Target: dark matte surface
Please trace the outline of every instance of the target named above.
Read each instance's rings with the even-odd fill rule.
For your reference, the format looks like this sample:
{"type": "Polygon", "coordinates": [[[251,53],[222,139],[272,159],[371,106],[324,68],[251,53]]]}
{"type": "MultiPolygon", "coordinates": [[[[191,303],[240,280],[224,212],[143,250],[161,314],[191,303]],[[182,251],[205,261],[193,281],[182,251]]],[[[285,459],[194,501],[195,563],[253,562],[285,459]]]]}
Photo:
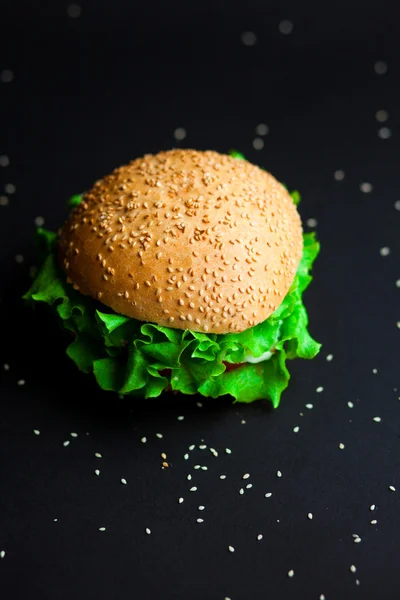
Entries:
{"type": "Polygon", "coordinates": [[[68,18],[64,2],[8,2],[3,3],[0,69],[13,69],[14,81],[0,84],[2,137],[0,153],[10,157],[10,165],[0,169],[1,182],[17,185],[8,206],[0,206],[1,282],[0,550],[7,551],[0,563],[0,598],[180,600],[320,599],[394,599],[399,597],[400,404],[399,400],[400,290],[395,283],[400,277],[400,214],[393,205],[400,197],[399,156],[399,33],[395,2],[285,3],[279,5],[265,2],[145,4],[85,1],[79,19],[68,18]],[[293,380],[277,412],[262,403],[245,406],[171,399],[128,406],[97,390],[90,378],[78,373],[64,355],[65,340],[45,311],[31,315],[18,298],[28,284],[35,216],[44,216],[47,227],[56,228],[67,215],[66,199],[115,167],[140,154],[177,145],[172,133],[179,125],[188,131],[182,146],[226,151],[233,146],[303,194],[302,219],[315,218],[323,250],[315,268],[315,281],[306,295],[313,335],[325,345],[317,360],[290,364],[293,380]],[[271,128],[262,151],[252,149],[255,126],[262,121],[271,128]],[[190,445],[203,442],[219,451],[217,459],[207,450],[194,450],[187,461],[182,458],[190,445]],[[246,48],[239,37],[246,29],[257,33],[257,45],[246,48]],[[287,17],[295,24],[291,35],[279,34],[278,23],[287,17]],[[380,125],[374,117],[378,109],[388,110],[389,122],[380,125]],[[390,139],[380,139],[376,133],[382,125],[393,130],[390,139]],[[376,75],[374,62],[387,61],[387,74],[376,75]],[[172,466],[162,472],[160,452],[165,452],[172,466]],[[361,181],[374,185],[370,194],[360,192],[361,181]],[[333,179],[337,168],[346,171],[343,182],[333,179]],[[237,492],[247,482],[254,484],[243,496],[237,492]],[[391,248],[388,257],[379,255],[384,246],[391,248]],[[16,264],[15,254],[23,254],[24,264],[16,264]],[[207,471],[192,469],[197,464],[209,466],[207,471]],[[358,534],[363,541],[354,544],[352,534],[358,534]]]}

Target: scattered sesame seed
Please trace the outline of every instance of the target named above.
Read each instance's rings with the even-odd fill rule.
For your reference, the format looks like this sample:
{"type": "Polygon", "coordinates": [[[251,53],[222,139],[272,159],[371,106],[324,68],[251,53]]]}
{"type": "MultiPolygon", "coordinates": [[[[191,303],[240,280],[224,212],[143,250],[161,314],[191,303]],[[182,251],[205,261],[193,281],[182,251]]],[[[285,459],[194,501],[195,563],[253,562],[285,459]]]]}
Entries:
{"type": "Polygon", "coordinates": [[[310,410],[313,408],[313,404],[309,403],[305,405],[306,408],[310,410]]]}
{"type": "Polygon", "coordinates": [[[77,4],[69,4],[67,8],[67,13],[70,18],[79,18],[79,17],[81,14],[81,6],[77,4]]]}
{"type": "Polygon", "coordinates": [[[199,401],[198,402],[197,400],[196,405],[198,408],[202,408],[203,407],[203,403],[199,401]]]}
{"type": "Polygon", "coordinates": [[[99,476],[100,474],[100,470],[96,469],[94,472],[96,476],[99,476]]]}
{"type": "Polygon", "coordinates": [[[396,210],[400,211],[400,200],[399,200],[395,202],[394,206],[396,210]]]}
{"type": "Polygon", "coordinates": [[[257,540],[260,541],[263,539],[263,535],[262,534],[258,534],[257,536],[257,540]]]}
{"type": "Polygon", "coordinates": [[[4,362],[3,368],[5,371],[9,371],[10,369],[10,368],[9,364],[5,363],[4,362]]]}
{"type": "Polygon", "coordinates": [[[313,228],[317,227],[318,223],[316,219],[314,218],[310,218],[308,219],[307,219],[306,223],[308,227],[313,228]]]}
{"type": "Polygon", "coordinates": [[[377,374],[378,372],[379,371],[375,368],[372,370],[373,374],[377,374]]]}
{"type": "Polygon", "coordinates": [[[231,449],[227,448],[225,450],[226,454],[230,454],[229,455],[232,453],[231,449]]]}
{"type": "Polygon", "coordinates": [[[374,417],[373,420],[373,421],[378,423],[381,422],[382,418],[381,420],[381,417],[377,416],[378,417],[374,417]]]}
{"type": "Polygon", "coordinates": [[[300,429],[300,428],[299,426],[295,426],[293,429],[294,434],[295,433],[298,433],[300,429]]]}
{"type": "Polygon", "coordinates": [[[195,486],[191,487],[189,490],[190,492],[194,492],[197,491],[198,488],[195,486]]]}
{"type": "Polygon", "coordinates": [[[380,248],[380,252],[379,250],[381,256],[384,257],[388,256],[390,253],[390,248],[388,247],[384,247],[380,248]]]}
{"type": "Polygon", "coordinates": [[[205,471],[209,469],[208,468],[207,466],[201,466],[201,470],[205,471]]]}
{"type": "Polygon", "coordinates": [[[397,288],[400,288],[400,279],[396,280],[395,284],[397,288]]]}
{"type": "Polygon", "coordinates": [[[314,519],[313,518],[313,514],[311,512],[307,514],[307,518],[310,520],[314,519]]]}
{"type": "Polygon", "coordinates": [[[349,408],[353,408],[354,406],[353,402],[349,401],[348,403],[347,401],[347,405],[349,408]]]}
{"type": "Polygon", "coordinates": [[[252,46],[256,44],[257,40],[257,39],[256,35],[252,32],[243,32],[241,35],[241,40],[244,45],[248,46],[252,46]]]}
{"type": "Polygon", "coordinates": [[[395,492],[396,490],[397,489],[393,486],[391,485],[390,484],[389,489],[391,492],[395,492]]]}
{"type": "Polygon", "coordinates": [[[199,447],[200,450],[203,450],[207,448],[208,447],[204,444],[201,444],[199,447]]]}
{"type": "Polygon", "coordinates": [[[226,475],[225,474],[221,474],[220,477],[221,481],[222,480],[226,479],[226,475]]]}
{"type": "Polygon", "coordinates": [[[360,585],[360,581],[357,579],[356,578],[355,582],[358,587],[360,585]]]}
{"type": "Polygon", "coordinates": [[[201,518],[197,518],[197,523],[202,523],[205,521],[201,518]]]}
{"type": "Polygon", "coordinates": [[[1,195],[0,198],[0,206],[7,206],[9,203],[9,198],[7,196],[1,195]]]}
{"type": "Polygon", "coordinates": [[[33,433],[38,436],[39,434],[40,436],[40,430],[36,429],[35,430],[34,428],[33,433]]]}
{"type": "Polygon", "coordinates": [[[25,385],[25,380],[23,379],[21,379],[17,381],[17,385],[20,386],[21,386],[25,385]]]}
{"type": "Polygon", "coordinates": [[[242,487],[239,491],[239,494],[242,495],[244,494],[244,490],[242,487]]]}
{"type": "Polygon", "coordinates": [[[147,442],[147,438],[146,437],[142,437],[141,440],[142,443],[146,443],[147,442]]]}
{"type": "Polygon", "coordinates": [[[243,480],[245,480],[249,478],[250,476],[250,474],[249,473],[245,473],[242,477],[243,480]]]}
{"type": "Polygon", "coordinates": [[[319,600],[326,600],[325,597],[324,593],[323,595],[322,593],[319,598],[319,600]]]}
{"type": "Polygon", "coordinates": [[[349,568],[352,573],[355,573],[356,572],[356,568],[355,565],[351,565],[349,568]]]}
{"type": "Polygon", "coordinates": [[[166,460],[167,459],[167,455],[163,452],[164,453],[160,453],[162,454],[160,455],[162,459],[166,460]]]}
{"type": "Polygon", "coordinates": [[[195,464],[193,468],[196,470],[199,470],[200,469],[200,465],[198,463],[196,466],[195,464]]]}
{"type": "Polygon", "coordinates": [[[247,488],[245,489],[250,489],[254,486],[250,483],[245,486],[247,488]]]}
{"type": "Polygon", "coordinates": [[[371,183],[367,182],[363,182],[360,184],[360,188],[361,192],[366,193],[370,193],[373,189],[373,187],[371,183]]]}
{"type": "Polygon", "coordinates": [[[319,393],[320,393],[325,389],[321,386],[320,386],[316,388],[316,392],[319,393]]]}
{"type": "Polygon", "coordinates": [[[334,179],[337,181],[341,181],[343,180],[345,176],[345,172],[343,170],[339,169],[334,172],[334,179]]]}
{"type": "Polygon", "coordinates": [[[218,457],[218,452],[213,448],[209,448],[210,452],[216,457],[218,457]]]}
{"type": "Polygon", "coordinates": [[[376,525],[377,524],[377,520],[375,519],[373,520],[371,520],[370,523],[372,525],[376,525]]]}
{"type": "Polygon", "coordinates": [[[164,438],[162,437],[164,436],[160,433],[156,433],[156,437],[160,439],[164,438]]]}
{"type": "Polygon", "coordinates": [[[259,150],[263,149],[264,145],[264,141],[262,138],[258,137],[254,139],[252,143],[253,147],[255,150],[259,150]]]}
{"type": "Polygon", "coordinates": [[[189,482],[192,478],[191,474],[188,474],[187,476],[187,480],[189,480],[189,482]]]}
{"type": "Polygon", "coordinates": [[[382,139],[386,139],[390,138],[392,133],[390,128],[386,127],[382,127],[378,129],[378,137],[382,139]]]}
{"type": "Polygon", "coordinates": [[[269,498],[273,495],[271,494],[273,493],[269,492],[265,494],[265,498],[269,498]]]}
{"type": "Polygon", "coordinates": [[[101,527],[100,526],[99,531],[103,532],[107,530],[106,529],[105,527],[101,527]]]}
{"type": "Polygon", "coordinates": [[[374,64],[374,69],[376,74],[381,75],[385,74],[387,71],[387,63],[383,61],[376,61],[374,64]]]}
{"type": "Polygon", "coordinates": [[[179,505],[180,504],[184,502],[184,498],[182,497],[181,496],[178,500],[179,505]]]}
{"type": "Polygon", "coordinates": [[[400,330],[400,321],[396,322],[397,329],[398,327],[400,330]]]}
{"type": "Polygon", "coordinates": [[[181,127],[179,127],[175,129],[173,134],[176,140],[180,141],[186,138],[187,133],[185,129],[181,127]]]}
{"type": "Polygon", "coordinates": [[[76,432],[72,432],[70,433],[71,437],[76,438],[78,437],[78,434],[76,432]]]}
{"type": "Polygon", "coordinates": [[[276,473],[276,475],[279,479],[280,478],[282,477],[282,473],[279,469],[276,473]]]}
{"type": "Polygon", "coordinates": [[[63,446],[66,447],[70,445],[70,440],[67,440],[63,442],[63,446]]]}
{"type": "Polygon", "coordinates": [[[339,447],[342,451],[345,447],[346,446],[342,443],[339,443],[339,447]]]}
{"type": "Polygon", "coordinates": [[[146,534],[150,535],[151,534],[151,530],[148,528],[146,528],[146,534]]]}
{"type": "Polygon", "coordinates": [[[5,69],[1,71],[0,76],[2,83],[9,83],[13,80],[14,76],[13,71],[9,69],[5,69]]]}
{"type": "Polygon", "coordinates": [[[185,459],[183,460],[188,460],[189,459],[189,455],[190,454],[186,453],[183,458],[185,459]]]}
{"type": "Polygon", "coordinates": [[[258,136],[264,136],[268,134],[269,130],[268,126],[265,124],[261,123],[256,126],[255,130],[258,136]]]}
{"type": "Polygon", "coordinates": [[[3,559],[4,558],[6,553],[5,552],[3,549],[1,552],[0,550],[0,559],[3,559]]]}
{"type": "Polygon", "coordinates": [[[192,451],[195,449],[195,445],[194,444],[190,446],[189,445],[189,450],[192,451]]]}
{"type": "Polygon", "coordinates": [[[291,33],[293,29],[293,23],[289,20],[282,20],[279,24],[279,32],[285,35],[287,35],[291,33]]]}
{"type": "Polygon", "coordinates": [[[9,166],[10,162],[8,156],[4,155],[1,155],[0,158],[0,165],[1,167],[5,167],[9,166]]]}
{"type": "Polygon", "coordinates": [[[40,216],[38,216],[34,218],[34,223],[36,227],[42,227],[44,225],[45,221],[44,217],[40,216]]]}
{"type": "Polygon", "coordinates": [[[388,118],[388,112],[385,110],[378,110],[375,114],[376,120],[379,122],[385,122],[388,118]]]}
{"type": "Polygon", "coordinates": [[[356,538],[355,536],[353,540],[354,542],[355,543],[360,543],[362,541],[360,537],[358,535],[356,538]]]}
{"type": "Polygon", "coordinates": [[[127,480],[125,478],[121,478],[121,482],[124,486],[125,485],[127,484],[127,480]]]}
{"type": "Polygon", "coordinates": [[[328,362],[332,361],[333,357],[333,354],[328,354],[326,358],[326,359],[328,362]]]}
{"type": "Polygon", "coordinates": [[[96,452],[95,455],[96,458],[102,458],[102,455],[100,453],[96,452]]]}
{"type": "Polygon", "coordinates": [[[177,417],[178,422],[179,421],[183,421],[184,420],[184,416],[181,415],[177,417]]]}
{"type": "Polygon", "coordinates": [[[22,264],[24,261],[24,256],[22,254],[18,254],[15,256],[15,260],[17,264],[22,264]]]}
{"type": "Polygon", "coordinates": [[[374,504],[372,504],[369,508],[370,511],[374,511],[376,509],[376,505],[374,504]]]}
{"type": "Polygon", "coordinates": [[[291,578],[294,576],[294,570],[292,569],[288,571],[288,577],[291,578]]]}
{"type": "Polygon", "coordinates": [[[233,546],[228,546],[228,548],[229,552],[233,553],[235,550],[233,546]]]}
{"type": "Polygon", "coordinates": [[[205,506],[201,505],[199,505],[198,508],[199,511],[203,511],[205,508],[205,506]]]}

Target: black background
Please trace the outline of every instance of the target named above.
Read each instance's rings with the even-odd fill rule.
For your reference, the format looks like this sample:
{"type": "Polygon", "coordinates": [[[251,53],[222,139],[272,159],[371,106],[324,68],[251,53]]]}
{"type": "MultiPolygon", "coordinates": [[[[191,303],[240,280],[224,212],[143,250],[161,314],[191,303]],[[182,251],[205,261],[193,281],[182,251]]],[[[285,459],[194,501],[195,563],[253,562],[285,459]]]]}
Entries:
{"type": "Polygon", "coordinates": [[[397,2],[323,3],[285,1],[139,3],[83,0],[80,18],[69,18],[64,2],[2,2],[0,70],[12,69],[14,80],[0,83],[1,154],[9,156],[10,166],[0,168],[1,185],[17,185],[6,206],[0,206],[1,282],[1,366],[1,390],[0,413],[0,549],[7,553],[0,561],[0,598],[177,600],[318,599],[399,599],[400,480],[399,399],[400,292],[395,283],[400,277],[400,214],[393,205],[400,199],[399,155],[400,53],[397,2]],[[79,374],[64,355],[66,341],[45,311],[32,314],[18,299],[29,283],[28,271],[33,259],[34,217],[43,216],[47,227],[56,229],[67,215],[66,200],[115,167],[141,154],[177,146],[224,151],[234,147],[304,195],[300,210],[304,221],[315,217],[322,249],[306,299],[313,334],[324,346],[315,361],[289,364],[293,377],[278,411],[261,402],[248,406],[204,401],[201,409],[191,397],[128,405],[97,389],[89,377],[79,374]],[[270,129],[261,152],[252,147],[257,123],[266,123],[270,129]],[[244,30],[256,33],[257,44],[247,47],[240,39],[244,30]],[[277,27],[284,18],[293,21],[293,33],[284,36],[277,27]],[[180,143],[173,139],[175,127],[185,127],[188,136],[180,143]],[[380,125],[374,115],[381,108],[389,112],[388,122],[380,125]],[[388,63],[385,75],[374,72],[376,60],[388,63]],[[162,471],[160,453],[165,451],[172,466],[162,471]],[[197,446],[203,442],[219,451],[218,458],[197,446]],[[389,140],[377,136],[382,125],[393,131],[389,140]],[[370,182],[374,188],[368,195],[360,190],[361,182],[370,182]],[[338,168],[346,172],[343,182],[333,179],[338,168]],[[241,496],[238,490],[249,481],[254,485],[241,496]],[[197,447],[186,461],[183,457],[192,443],[197,447]],[[388,257],[379,253],[384,246],[391,248],[388,257]],[[209,466],[207,471],[192,469],[197,464],[209,466]],[[352,534],[358,534],[363,541],[354,544],[352,534]]]}

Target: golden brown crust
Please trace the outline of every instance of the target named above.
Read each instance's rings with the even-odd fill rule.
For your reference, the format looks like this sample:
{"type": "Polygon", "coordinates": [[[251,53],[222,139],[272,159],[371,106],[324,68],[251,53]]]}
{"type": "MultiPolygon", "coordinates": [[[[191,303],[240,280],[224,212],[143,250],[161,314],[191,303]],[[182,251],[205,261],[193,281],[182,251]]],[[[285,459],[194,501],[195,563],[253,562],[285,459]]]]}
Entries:
{"type": "Polygon", "coordinates": [[[268,173],[246,161],[209,151],[173,150],[153,155],[147,155],[115,170],[108,176],[97,182],[73,211],[61,231],[59,240],[60,260],[70,282],[84,294],[92,296],[117,312],[137,319],[175,328],[217,333],[238,332],[264,321],[276,310],[286,294],[294,278],[302,253],[302,229],[299,215],[287,191],[268,173]]]}

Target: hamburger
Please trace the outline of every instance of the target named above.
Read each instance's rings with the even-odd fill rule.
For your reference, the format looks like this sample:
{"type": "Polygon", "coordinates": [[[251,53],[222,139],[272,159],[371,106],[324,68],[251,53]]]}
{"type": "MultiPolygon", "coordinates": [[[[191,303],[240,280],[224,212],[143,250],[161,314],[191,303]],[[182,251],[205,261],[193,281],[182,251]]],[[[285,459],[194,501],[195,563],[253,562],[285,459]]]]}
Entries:
{"type": "Polygon", "coordinates": [[[241,154],[222,155],[216,152],[176,149],[136,159],[95,183],[91,190],[71,199],[72,211],[57,234],[40,228],[38,234],[45,252],[43,264],[24,299],[49,304],[59,322],[73,337],[66,352],[82,372],[93,373],[100,387],[124,395],[156,397],[166,390],[215,398],[228,395],[239,403],[268,398],[276,408],[290,377],[286,364],[287,359],[315,357],[320,348],[307,331],[308,317],[301,296],[311,280],[310,270],[320,248],[313,233],[303,235],[300,217],[296,206],[300,200],[298,192],[291,193],[269,173],[245,160],[241,154]]]}

